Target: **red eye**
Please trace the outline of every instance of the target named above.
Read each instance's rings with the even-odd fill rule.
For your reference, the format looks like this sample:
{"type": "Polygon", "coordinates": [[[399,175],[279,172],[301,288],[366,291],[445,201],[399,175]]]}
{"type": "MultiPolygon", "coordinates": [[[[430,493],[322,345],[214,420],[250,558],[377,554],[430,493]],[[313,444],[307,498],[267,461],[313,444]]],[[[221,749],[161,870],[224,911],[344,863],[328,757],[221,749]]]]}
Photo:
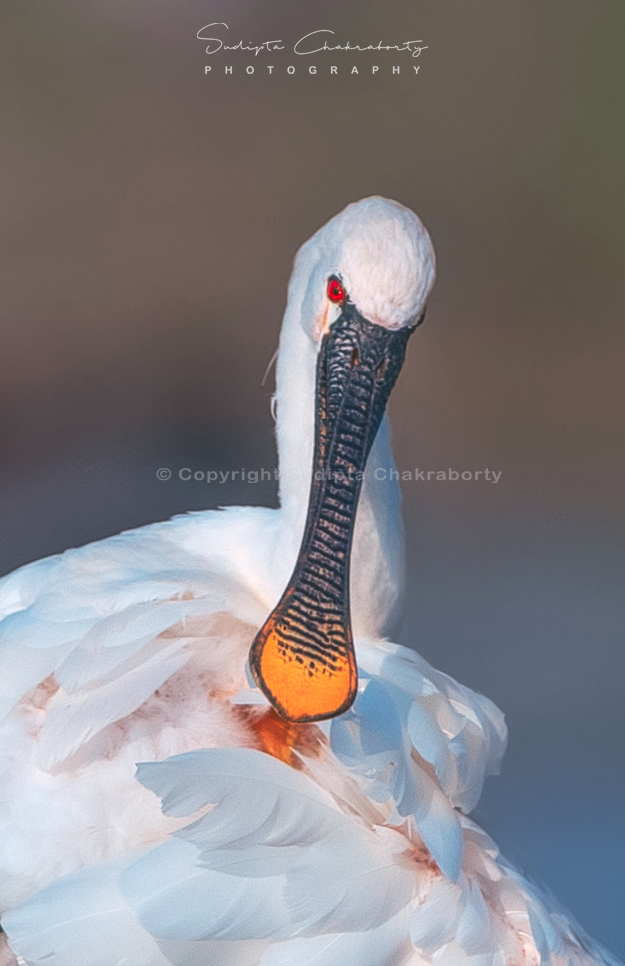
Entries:
{"type": "Polygon", "coordinates": [[[337,303],[343,302],[347,298],[347,294],[339,280],[334,277],[329,279],[327,287],[327,295],[330,301],[337,303]]]}

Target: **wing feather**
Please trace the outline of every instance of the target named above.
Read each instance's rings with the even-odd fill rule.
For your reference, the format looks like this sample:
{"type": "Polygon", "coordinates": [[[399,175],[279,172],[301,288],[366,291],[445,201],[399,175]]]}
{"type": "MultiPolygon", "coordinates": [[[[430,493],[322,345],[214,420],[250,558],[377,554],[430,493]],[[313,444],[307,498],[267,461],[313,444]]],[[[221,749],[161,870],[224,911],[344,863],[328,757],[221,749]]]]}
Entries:
{"type": "Polygon", "coordinates": [[[412,702],[408,693],[382,678],[368,677],[352,709],[340,718],[334,719],[331,726],[331,741],[334,754],[360,779],[364,792],[378,802],[391,801],[401,819],[412,816],[424,843],[445,875],[454,880],[458,877],[462,860],[462,836],[457,813],[438,784],[416,758],[405,726],[412,702]]]}
{"type": "Polygon", "coordinates": [[[245,540],[258,539],[260,529],[272,526],[275,510],[259,514],[252,509],[238,514],[211,512],[185,518],[132,531],[22,568],[0,582],[0,721],[52,674],[54,683],[46,690],[44,722],[37,739],[37,764],[43,769],[54,769],[74,755],[82,746],[109,725],[132,713],[202,648],[199,637],[210,638],[210,619],[221,611],[255,626],[265,618],[267,606],[236,572],[236,553],[228,571],[224,546],[232,529],[245,561],[245,540]],[[208,543],[203,557],[189,542],[189,533],[203,532],[208,543]]]}
{"type": "MultiPolygon", "coordinates": [[[[162,797],[164,813],[180,817],[211,805],[210,810],[175,835],[197,849],[197,862],[205,869],[221,872],[234,879],[257,880],[268,873],[282,879],[286,917],[292,933],[310,934],[358,930],[363,920],[373,928],[387,921],[409,902],[415,882],[411,872],[397,863],[388,836],[399,835],[385,828],[386,838],[357,818],[342,813],[329,795],[309,777],[264,754],[251,749],[220,749],[187,753],[159,763],[139,765],[138,776],[142,783],[162,797]]],[[[157,924],[161,911],[154,915],[144,906],[140,921],[157,924]]]]}
{"type": "Polygon", "coordinates": [[[51,770],[77,752],[79,748],[110,724],[123,718],[135,710],[145,701],[173,674],[185,664],[188,656],[180,650],[185,641],[175,640],[169,647],[161,649],[151,658],[119,678],[113,679],[94,690],[80,691],[70,695],[62,689],[56,693],[49,706],[38,744],[37,758],[39,766],[46,771],[51,770]]]}
{"type": "Polygon", "coordinates": [[[153,938],[139,924],[134,913],[119,892],[117,882],[120,871],[133,856],[126,856],[123,860],[80,871],[42,890],[21,906],[3,915],[2,924],[13,950],[32,966],[171,966],[170,961],[162,954],[153,938]]]}
{"type": "Polygon", "coordinates": [[[311,938],[301,938],[271,945],[260,960],[260,966],[345,966],[407,966],[414,954],[408,935],[406,919],[406,913],[402,911],[387,922],[378,927],[357,932],[325,935],[311,938]]]}

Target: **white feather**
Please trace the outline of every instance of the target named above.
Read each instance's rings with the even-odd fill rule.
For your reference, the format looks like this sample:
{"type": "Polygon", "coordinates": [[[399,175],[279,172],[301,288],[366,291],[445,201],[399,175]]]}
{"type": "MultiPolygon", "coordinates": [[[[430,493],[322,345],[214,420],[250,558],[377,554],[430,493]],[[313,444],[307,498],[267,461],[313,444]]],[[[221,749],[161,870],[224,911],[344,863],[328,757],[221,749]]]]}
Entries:
{"type": "Polygon", "coordinates": [[[340,718],[333,720],[331,730],[332,748],[337,757],[361,779],[363,788],[376,801],[392,801],[400,817],[412,815],[424,842],[442,871],[453,880],[458,876],[462,858],[462,838],[457,814],[437,784],[413,756],[405,725],[411,703],[410,694],[382,678],[367,678],[352,709],[340,718]]]}
{"type": "Polygon", "coordinates": [[[37,761],[40,768],[49,771],[69,757],[108,725],[129,715],[148,699],[167,679],[184,665],[189,655],[181,653],[181,646],[185,642],[175,641],[142,664],[126,673],[122,678],[106,682],[94,691],[79,691],[71,695],[60,689],[50,703],[40,738],[37,761]]]}
{"type": "Polygon", "coordinates": [[[154,941],[139,924],[134,914],[118,891],[116,883],[120,870],[132,857],[128,856],[123,861],[101,868],[84,870],[41,891],[24,906],[3,916],[3,924],[10,938],[11,947],[25,959],[29,966],[170,966],[170,962],[160,951],[154,941]]]}
{"type": "Polygon", "coordinates": [[[239,942],[231,941],[171,941],[163,940],[158,943],[159,948],[166,957],[171,966],[258,966],[260,958],[267,945],[265,941],[243,941],[239,942]]]}
{"type": "Polygon", "coordinates": [[[325,935],[312,938],[302,938],[271,945],[260,959],[260,966],[352,966],[406,966],[409,960],[416,966],[414,955],[407,933],[406,913],[402,912],[378,927],[355,932],[325,935]]]}
{"type": "Polygon", "coordinates": [[[288,934],[288,917],[283,898],[283,877],[270,875],[248,878],[230,875],[207,868],[200,860],[197,848],[188,842],[176,840],[165,843],[131,866],[121,877],[120,889],[142,924],[157,940],[219,940],[240,941],[279,938],[288,934]]]}
{"type": "MultiPolygon", "coordinates": [[[[213,808],[190,825],[175,834],[197,848],[197,861],[206,869],[221,871],[233,877],[252,879],[269,875],[285,877],[282,889],[290,933],[356,931],[364,918],[373,927],[382,924],[407,904],[414,888],[412,876],[395,861],[386,841],[381,841],[375,830],[342,813],[328,794],[305,775],[262,753],[249,749],[216,749],[183,755],[161,763],[141,765],[137,774],[141,782],[161,796],[165,813],[179,818],[212,804],[213,808]]],[[[154,916],[143,906],[141,921],[159,922],[167,912],[159,906],[154,916]]]]}

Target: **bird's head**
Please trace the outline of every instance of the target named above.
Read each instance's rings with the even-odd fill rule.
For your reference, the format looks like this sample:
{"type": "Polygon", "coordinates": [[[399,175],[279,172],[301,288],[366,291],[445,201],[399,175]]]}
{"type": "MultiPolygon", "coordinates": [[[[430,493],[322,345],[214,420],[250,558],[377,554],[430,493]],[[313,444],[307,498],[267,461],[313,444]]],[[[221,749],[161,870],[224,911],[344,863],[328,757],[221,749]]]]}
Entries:
{"type": "MultiPolygon", "coordinates": [[[[434,253],[428,233],[415,214],[397,203],[376,197],[350,205],[313,236],[298,253],[290,287],[285,327],[288,337],[280,346],[280,363],[293,381],[303,379],[302,355],[289,351],[290,345],[301,347],[302,327],[310,350],[316,352],[314,453],[306,525],[295,568],[283,596],[254,641],[250,653],[250,668],[257,682],[279,714],[291,721],[308,721],[332,717],[347,710],[355,698],[357,682],[349,604],[349,563],[357,507],[367,458],[404,359],[408,339],[423,318],[426,300],[434,280],[434,253]]],[[[294,419],[287,444],[305,431],[305,425],[294,419]]]]}
{"type": "Polygon", "coordinates": [[[295,262],[291,290],[302,303],[299,317],[309,336],[317,343],[340,316],[345,304],[349,304],[367,321],[390,331],[413,325],[420,319],[435,278],[435,255],[429,234],[418,217],[410,210],[396,202],[373,196],[349,205],[319,230],[300,250],[295,262]]]}

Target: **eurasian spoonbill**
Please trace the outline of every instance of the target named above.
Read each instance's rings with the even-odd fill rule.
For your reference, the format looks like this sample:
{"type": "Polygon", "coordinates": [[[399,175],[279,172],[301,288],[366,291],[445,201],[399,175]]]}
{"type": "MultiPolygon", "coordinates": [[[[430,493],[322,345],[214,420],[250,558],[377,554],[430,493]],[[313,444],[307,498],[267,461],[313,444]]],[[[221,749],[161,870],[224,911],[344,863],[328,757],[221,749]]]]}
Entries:
{"type": "Polygon", "coordinates": [[[36,966],[583,966],[612,961],[501,858],[491,839],[468,818],[479,797],[484,777],[497,769],[507,739],[503,718],[491,702],[430,667],[417,653],[389,642],[403,588],[402,533],[397,484],[363,472],[368,465],[392,466],[385,404],[402,364],[408,338],[421,320],[434,278],[434,254],[428,234],[415,214],[394,202],[372,197],[349,206],[314,235],[299,252],[291,279],[277,365],[277,432],[280,472],[280,509],[240,508],[189,514],[28,565],[1,582],[0,667],[0,907],[7,940],[20,962],[36,966]]]}

